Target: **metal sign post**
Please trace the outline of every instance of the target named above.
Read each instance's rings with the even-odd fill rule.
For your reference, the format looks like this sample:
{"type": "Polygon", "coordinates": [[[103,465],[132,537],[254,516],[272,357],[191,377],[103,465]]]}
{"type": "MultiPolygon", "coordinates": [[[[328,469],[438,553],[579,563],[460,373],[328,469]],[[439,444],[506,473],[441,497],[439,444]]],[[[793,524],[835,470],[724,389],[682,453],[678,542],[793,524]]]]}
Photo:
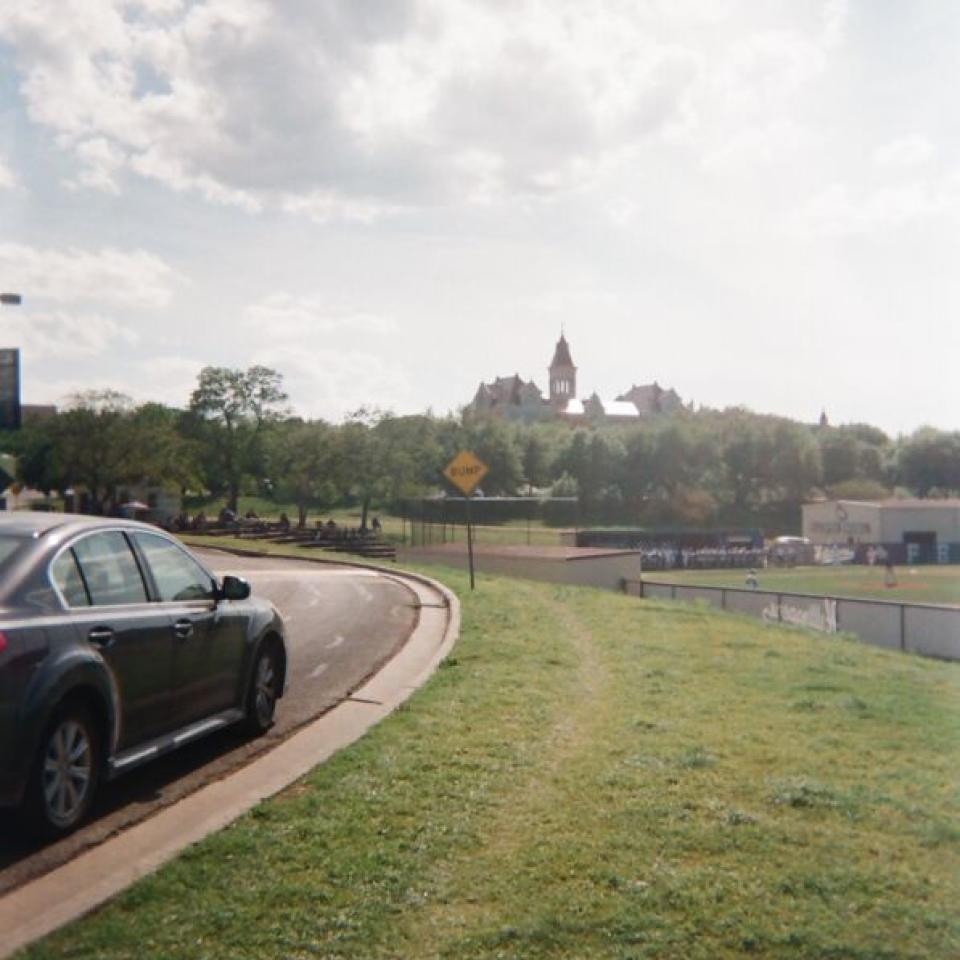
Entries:
{"type": "Polygon", "coordinates": [[[475,589],[471,506],[471,495],[481,480],[488,472],[489,468],[472,453],[468,451],[461,451],[447,466],[443,472],[445,477],[464,494],[466,501],[465,507],[466,513],[468,556],[471,590],[475,589]]]}
{"type": "Polygon", "coordinates": [[[465,506],[466,515],[467,535],[468,556],[470,579],[470,586],[471,590],[475,590],[475,581],[473,551],[472,525],[471,518],[471,497],[467,494],[465,506]]]}

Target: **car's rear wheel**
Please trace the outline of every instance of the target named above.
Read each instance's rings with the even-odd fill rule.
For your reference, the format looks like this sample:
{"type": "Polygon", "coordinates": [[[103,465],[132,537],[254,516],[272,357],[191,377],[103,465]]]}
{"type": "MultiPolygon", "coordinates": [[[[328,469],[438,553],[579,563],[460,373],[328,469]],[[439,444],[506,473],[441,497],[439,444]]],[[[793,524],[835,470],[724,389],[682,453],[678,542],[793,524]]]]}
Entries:
{"type": "Polygon", "coordinates": [[[253,668],[247,698],[246,729],[254,735],[262,734],[272,725],[277,701],[280,694],[281,672],[280,656],[274,643],[267,642],[259,649],[253,668]]]}
{"type": "Polygon", "coordinates": [[[24,812],[36,831],[48,838],[55,838],[70,832],[80,824],[91,807],[99,781],[101,762],[101,751],[99,731],[89,711],[80,704],[61,707],[46,728],[34,766],[24,806],[24,812]]]}

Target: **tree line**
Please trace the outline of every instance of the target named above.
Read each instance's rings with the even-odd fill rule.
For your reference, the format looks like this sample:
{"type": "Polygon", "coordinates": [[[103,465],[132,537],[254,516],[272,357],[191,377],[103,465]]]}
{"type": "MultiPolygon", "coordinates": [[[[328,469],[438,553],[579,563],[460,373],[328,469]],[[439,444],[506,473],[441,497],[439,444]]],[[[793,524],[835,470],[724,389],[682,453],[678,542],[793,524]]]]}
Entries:
{"type": "Polygon", "coordinates": [[[6,435],[4,447],[17,456],[18,482],[45,492],[84,491],[94,512],[107,512],[124,486],[147,484],[218,499],[236,511],[240,495],[251,494],[296,507],[301,525],[309,514],[348,504],[360,507],[364,523],[370,507],[389,508],[404,500],[448,492],[440,471],[460,449],[470,449],[490,468],[482,484],[484,495],[548,494],[576,498],[579,522],[657,525],[757,525],[786,530],[799,528],[799,504],[815,496],[873,500],[894,495],[943,496],[960,493],[960,433],[925,428],[894,440],[872,425],[814,426],[742,409],[679,411],[629,425],[572,426],[556,422],[521,424],[473,416],[395,415],[376,409],[360,409],[338,424],[296,417],[289,411],[281,373],[256,365],[246,370],[204,367],[187,405],[179,409],[156,403],[135,404],[126,396],[111,390],[76,393],[57,414],[6,435]]]}

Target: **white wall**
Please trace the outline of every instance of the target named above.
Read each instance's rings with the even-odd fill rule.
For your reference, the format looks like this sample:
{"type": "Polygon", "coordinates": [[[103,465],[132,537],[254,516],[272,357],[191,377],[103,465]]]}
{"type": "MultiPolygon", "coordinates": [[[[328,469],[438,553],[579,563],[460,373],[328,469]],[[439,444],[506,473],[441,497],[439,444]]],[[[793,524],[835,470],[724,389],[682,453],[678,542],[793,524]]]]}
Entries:
{"type": "Polygon", "coordinates": [[[802,534],[817,545],[847,544],[851,538],[856,543],[881,543],[881,508],[879,504],[832,500],[819,503],[806,504],[802,505],[802,534]]]}
{"type": "MultiPolygon", "coordinates": [[[[523,557],[485,553],[475,555],[474,573],[479,578],[486,574],[516,577],[546,582],[588,586],[616,590],[621,589],[621,579],[636,579],[641,572],[639,552],[619,552],[615,554],[572,559],[523,557]]],[[[467,551],[453,553],[448,550],[433,551],[428,548],[401,548],[398,553],[398,562],[438,564],[463,569],[468,569],[467,551]]]]}
{"type": "Polygon", "coordinates": [[[881,524],[883,538],[882,542],[893,543],[903,542],[903,534],[907,532],[926,531],[935,532],[939,543],[960,543],[960,508],[950,505],[923,507],[899,507],[892,505],[883,509],[881,524]]]}

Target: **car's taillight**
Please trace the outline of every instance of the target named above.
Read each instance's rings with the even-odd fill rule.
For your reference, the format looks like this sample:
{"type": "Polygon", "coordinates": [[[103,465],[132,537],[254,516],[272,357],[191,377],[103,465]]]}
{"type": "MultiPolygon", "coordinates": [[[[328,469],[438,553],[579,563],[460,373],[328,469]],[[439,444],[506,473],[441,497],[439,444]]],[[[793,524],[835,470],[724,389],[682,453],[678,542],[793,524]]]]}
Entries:
{"type": "Polygon", "coordinates": [[[0,630],[0,654],[2,654],[8,645],[8,641],[4,633],[0,630]]]}

